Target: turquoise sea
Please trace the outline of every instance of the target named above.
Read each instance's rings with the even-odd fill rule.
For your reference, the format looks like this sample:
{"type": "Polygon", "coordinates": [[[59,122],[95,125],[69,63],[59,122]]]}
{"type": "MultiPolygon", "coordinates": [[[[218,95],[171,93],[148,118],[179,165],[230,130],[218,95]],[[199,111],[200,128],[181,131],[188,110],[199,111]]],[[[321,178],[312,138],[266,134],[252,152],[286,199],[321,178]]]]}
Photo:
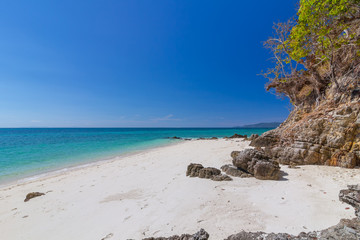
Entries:
{"type": "Polygon", "coordinates": [[[0,130],[0,183],[19,179],[54,170],[105,159],[141,150],[162,146],[173,143],[181,140],[166,139],[175,136],[186,138],[213,137],[219,137],[230,136],[236,133],[250,135],[254,133],[260,134],[270,129],[212,128],[17,128],[15,129],[5,128],[0,130]]]}

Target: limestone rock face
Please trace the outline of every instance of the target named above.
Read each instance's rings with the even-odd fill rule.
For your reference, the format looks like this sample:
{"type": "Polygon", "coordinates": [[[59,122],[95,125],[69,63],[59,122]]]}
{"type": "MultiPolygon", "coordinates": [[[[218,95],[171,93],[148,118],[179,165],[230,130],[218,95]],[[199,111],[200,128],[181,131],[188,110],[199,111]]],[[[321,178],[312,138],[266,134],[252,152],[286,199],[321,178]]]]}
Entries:
{"type": "MultiPolygon", "coordinates": [[[[352,90],[347,90],[342,93],[333,93],[330,88],[326,94],[326,98],[317,105],[313,106],[298,106],[291,112],[287,120],[276,129],[266,132],[259,137],[252,140],[250,145],[256,147],[264,147],[267,154],[273,159],[283,164],[288,164],[293,163],[298,165],[307,164],[328,165],[349,168],[353,168],[360,165],[360,100],[359,95],[352,96],[352,90]]],[[[360,84],[359,79],[356,84],[360,84]]]]}
{"type": "Polygon", "coordinates": [[[249,138],[250,141],[254,140],[260,136],[257,134],[252,134],[249,138]]]}
{"type": "Polygon", "coordinates": [[[236,154],[232,154],[233,158],[233,165],[238,168],[250,174],[255,176],[255,178],[263,180],[278,180],[280,177],[280,167],[278,163],[270,159],[268,155],[262,150],[252,149],[246,149],[236,154]]]}

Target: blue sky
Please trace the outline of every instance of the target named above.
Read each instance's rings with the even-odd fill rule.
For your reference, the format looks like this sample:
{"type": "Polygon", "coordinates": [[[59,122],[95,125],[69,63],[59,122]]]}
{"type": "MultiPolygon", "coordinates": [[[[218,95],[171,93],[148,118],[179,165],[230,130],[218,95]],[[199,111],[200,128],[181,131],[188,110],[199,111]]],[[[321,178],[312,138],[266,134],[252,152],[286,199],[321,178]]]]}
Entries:
{"type": "Polygon", "coordinates": [[[145,0],[71,1],[14,1],[0,2],[0,127],[229,127],[258,122],[283,121],[289,113],[289,102],[264,91],[266,80],[257,74],[271,66],[269,51],[262,47],[262,42],[271,36],[273,22],[284,21],[296,14],[296,0],[256,1],[145,0]]]}

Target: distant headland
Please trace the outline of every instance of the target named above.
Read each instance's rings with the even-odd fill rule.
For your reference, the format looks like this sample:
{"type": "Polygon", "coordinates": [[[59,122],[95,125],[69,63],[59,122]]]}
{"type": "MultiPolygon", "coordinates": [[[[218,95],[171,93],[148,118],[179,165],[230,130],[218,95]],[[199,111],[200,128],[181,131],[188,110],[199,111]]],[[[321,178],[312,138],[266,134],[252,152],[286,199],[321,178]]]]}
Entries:
{"type": "Polygon", "coordinates": [[[235,128],[276,128],[282,123],[280,122],[268,122],[266,123],[260,123],[244,125],[240,126],[236,126],[235,128]]]}

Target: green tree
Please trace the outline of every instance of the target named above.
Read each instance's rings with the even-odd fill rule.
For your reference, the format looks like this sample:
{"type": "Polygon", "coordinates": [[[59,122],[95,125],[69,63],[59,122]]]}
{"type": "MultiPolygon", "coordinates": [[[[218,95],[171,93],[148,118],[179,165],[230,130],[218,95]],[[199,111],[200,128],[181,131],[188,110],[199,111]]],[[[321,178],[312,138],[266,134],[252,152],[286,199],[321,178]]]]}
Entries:
{"type": "Polygon", "coordinates": [[[283,94],[289,97],[295,105],[306,100],[313,102],[322,97],[323,93],[329,84],[335,83],[339,90],[343,87],[339,85],[337,78],[351,72],[359,64],[360,46],[360,0],[300,0],[297,16],[294,20],[283,23],[274,24],[275,35],[264,43],[271,50],[274,56],[275,63],[275,67],[267,71],[264,76],[270,80],[267,86],[268,90],[272,88],[279,94],[283,94]]]}

